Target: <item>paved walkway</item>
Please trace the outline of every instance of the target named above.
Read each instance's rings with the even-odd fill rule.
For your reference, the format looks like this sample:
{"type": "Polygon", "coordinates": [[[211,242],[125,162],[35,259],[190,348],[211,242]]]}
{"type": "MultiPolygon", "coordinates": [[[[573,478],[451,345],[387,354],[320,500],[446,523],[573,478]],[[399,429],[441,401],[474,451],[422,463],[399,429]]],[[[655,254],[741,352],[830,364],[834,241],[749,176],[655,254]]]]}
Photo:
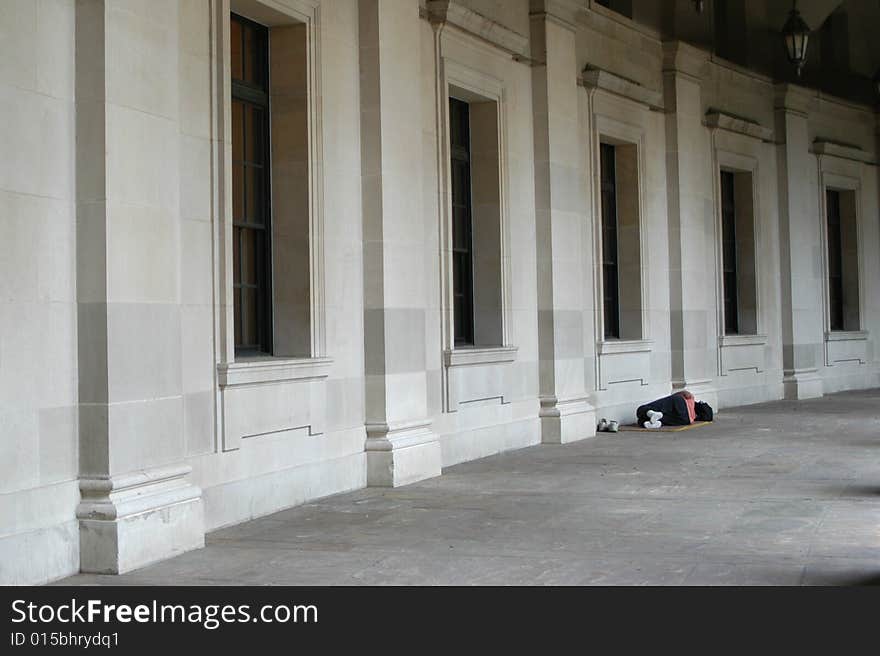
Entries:
{"type": "Polygon", "coordinates": [[[209,534],[206,548],[119,577],[80,575],[61,582],[67,584],[564,584],[880,584],[880,389],[799,402],[777,402],[723,411],[713,425],[677,433],[602,433],[596,438],[565,446],[543,445],[452,467],[440,478],[392,490],[373,488],[329,498],[209,534]]]}

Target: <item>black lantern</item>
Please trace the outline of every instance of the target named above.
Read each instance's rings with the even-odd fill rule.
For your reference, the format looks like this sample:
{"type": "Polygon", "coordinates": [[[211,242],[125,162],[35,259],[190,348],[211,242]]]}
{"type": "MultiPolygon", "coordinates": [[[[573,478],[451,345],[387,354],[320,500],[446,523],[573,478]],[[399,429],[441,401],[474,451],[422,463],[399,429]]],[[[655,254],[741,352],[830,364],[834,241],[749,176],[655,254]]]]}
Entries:
{"type": "Polygon", "coordinates": [[[797,9],[795,0],[786,22],[782,29],[782,34],[789,61],[796,66],[797,73],[799,77],[806,60],[806,53],[810,32],[810,28],[803,19],[797,9]]]}
{"type": "Polygon", "coordinates": [[[696,13],[701,14],[702,14],[704,10],[705,4],[704,0],[693,0],[693,2],[696,13]]]}

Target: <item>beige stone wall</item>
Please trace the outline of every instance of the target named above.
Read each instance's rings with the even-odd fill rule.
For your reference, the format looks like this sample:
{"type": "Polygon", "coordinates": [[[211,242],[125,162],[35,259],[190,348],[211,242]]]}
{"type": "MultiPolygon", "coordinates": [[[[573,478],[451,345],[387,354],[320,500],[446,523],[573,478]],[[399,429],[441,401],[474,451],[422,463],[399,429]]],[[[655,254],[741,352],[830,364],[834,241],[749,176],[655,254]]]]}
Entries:
{"type": "Polygon", "coordinates": [[[684,385],[719,407],[880,385],[880,307],[878,122],[876,110],[772,80],[685,44],[662,42],[659,32],[583,2],[514,1],[306,0],[9,0],[0,6],[0,140],[12,154],[0,166],[0,310],[0,582],[43,582],[78,570],[122,571],[201,545],[204,532],[329,494],[371,485],[397,485],[439,474],[442,466],[540,442],[562,443],[594,435],[595,416],[631,421],[635,406],[684,385]],[[277,358],[236,359],[232,334],[228,13],[235,10],[297,40],[273,52],[276,144],[274,189],[277,358]],[[455,348],[452,332],[447,102],[451,91],[476,108],[475,169],[475,219],[486,248],[478,261],[487,335],[477,349],[455,348]],[[722,335],[719,172],[737,170],[752,186],[738,195],[754,233],[753,335],[722,335]],[[627,333],[619,341],[602,338],[598,158],[601,140],[620,146],[621,230],[639,241],[625,252],[627,333]],[[856,219],[845,271],[858,277],[858,330],[828,331],[824,188],[844,189],[856,219]],[[296,58],[296,67],[277,68],[284,57],[296,58]]]}
{"type": "Polygon", "coordinates": [[[0,141],[4,155],[0,168],[0,225],[4,229],[0,249],[0,497],[0,583],[40,583],[72,573],[79,568],[79,545],[75,508],[78,498],[76,255],[74,128],[74,1],[21,0],[0,3],[0,141]]]}

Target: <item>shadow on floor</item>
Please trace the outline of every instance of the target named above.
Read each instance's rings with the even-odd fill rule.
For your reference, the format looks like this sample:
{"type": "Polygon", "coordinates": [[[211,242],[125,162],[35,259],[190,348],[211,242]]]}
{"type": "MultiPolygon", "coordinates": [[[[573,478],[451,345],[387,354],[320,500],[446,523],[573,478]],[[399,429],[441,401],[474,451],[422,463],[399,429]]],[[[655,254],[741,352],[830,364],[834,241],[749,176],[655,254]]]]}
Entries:
{"type": "Polygon", "coordinates": [[[838,581],[829,580],[826,584],[829,585],[833,585],[851,587],[874,586],[880,586],[880,574],[866,577],[855,577],[843,578],[838,581]]]}

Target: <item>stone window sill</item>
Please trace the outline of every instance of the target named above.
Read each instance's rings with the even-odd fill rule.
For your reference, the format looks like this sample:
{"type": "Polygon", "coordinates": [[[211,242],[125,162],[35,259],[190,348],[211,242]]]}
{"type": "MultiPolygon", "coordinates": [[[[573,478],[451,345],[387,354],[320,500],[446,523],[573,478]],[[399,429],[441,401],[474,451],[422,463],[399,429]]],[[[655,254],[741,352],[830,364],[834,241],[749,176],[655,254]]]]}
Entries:
{"type": "Polygon", "coordinates": [[[652,351],[653,343],[651,340],[608,340],[597,343],[598,355],[618,354],[648,352],[652,351]]]}
{"type": "Polygon", "coordinates": [[[848,341],[866,341],[869,335],[868,331],[830,331],[825,333],[825,342],[848,341]]]}
{"type": "Polygon", "coordinates": [[[518,350],[517,346],[501,346],[497,347],[484,347],[462,348],[444,351],[444,364],[448,367],[456,367],[508,363],[515,361],[518,350]]]}
{"type": "Polygon", "coordinates": [[[719,342],[721,347],[753,346],[764,345],[767,343],[767,336],[758,334],[733,334],[721,336],[719,342]]]}
{"type": "Polygon", "coordinates": [[[327,377],[333,362],[332,358],[323,357],[313,358],[279,358],[267,356],[241,359],[231,363],[223,363],[218,365],[218,379],[220,387],[233,387],[301,380],[313,380],[327,377]]]}

